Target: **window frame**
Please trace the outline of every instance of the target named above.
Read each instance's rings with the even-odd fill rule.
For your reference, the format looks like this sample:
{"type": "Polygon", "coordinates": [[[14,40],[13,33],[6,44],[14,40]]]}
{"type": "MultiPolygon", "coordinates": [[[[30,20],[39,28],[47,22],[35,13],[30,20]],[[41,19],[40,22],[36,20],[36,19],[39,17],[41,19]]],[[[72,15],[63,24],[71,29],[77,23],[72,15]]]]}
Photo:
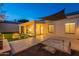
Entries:
{"type": "MultiPolygon", "coordinates": [[[[53,24],[48,24],[48,33],[54,33],[55,31],[55,25],[53,24]],[[54,27],[52,32],[49,31],[49,27],[50,25],[54,25],[52,26],[54,27]]],[[[52,29],[52,28],[51,27],[51,29],[52,29]]]]}
{"type": "Polygon", "coordinates": [[[75,34],[76,30],[76,23],[74,22],[67,22],[70,23],[74,23],[75,24],[74,31],[75,32],[71,33],[70,25],[71,26],[70,24],[69,27],[69,31],[67,33],[66,28],[66,24],[68,23],[65,23],[64,27],[64,31],[66,34],[75,34]]]}

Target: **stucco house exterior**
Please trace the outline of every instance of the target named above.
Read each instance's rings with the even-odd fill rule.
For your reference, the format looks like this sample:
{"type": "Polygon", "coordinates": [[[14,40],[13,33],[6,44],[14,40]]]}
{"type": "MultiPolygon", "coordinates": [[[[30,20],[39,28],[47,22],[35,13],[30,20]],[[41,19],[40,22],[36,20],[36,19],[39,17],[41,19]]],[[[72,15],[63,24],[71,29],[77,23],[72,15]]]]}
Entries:
{"type": "Polygon", "coordinates": [[[53,36],[60,36],[72,38],[79,39],[79,14],[75,13],[77,14],[73,13],[75,14],[64,14],[64,10],[62,10],[57,13],[49,16],[43,17],[40,18],[44,20],[45,21],[35,21],[23,23],[19,25],[19,30],[20,28],[19,32],[22,33],[22,32],[26,34],[27,32],[32,31],[30,32],[34,34],[35,32],[36,34],[35,35],[39,34],[43,34],[52,33],[53,36]]]}
{"type": "Polygon", "coordinates": [[[71,48],[79,51],[79,45],[78,47],[79,43],[79,12],[75,12],[67,14],[65,14],[64,10],[62,10],[52,15],[47,16],[43,17],[39,17],[43,20],[38,21],[34,21],[23,23],[22,22],[19,26],[19,33],[22,33],[30,35],[35,36],[35,37],[39,35],[46,35],[46,38],[50,33],[52,37],[60,37],[69,38],[71,41],[71,48]]]}
{"type": "Polygon", "coordinates": [[[59,14],[55,14],[55,15],[59,15],[60,14],[60,15],[62,15],[62,16],[60,16],[60,18],[57,19],[57,16],[56,16],[56,19],[52,16],[50,17],[50,16],[46,16],[47,17],[41,18],[47,21],[48,24],[52,24],[54,26],[54,32],[52,33],[52,36],[62,36],[62,37],[74,38],[74,39],[79,39],[79,13],[70,13],[70,14],[64,14],[64,10],[60,11],[59,14]],[[63,17],[63,18],[62,17],[63,17]],[[62,19],[61,18],[62,18],[62,19]]]}

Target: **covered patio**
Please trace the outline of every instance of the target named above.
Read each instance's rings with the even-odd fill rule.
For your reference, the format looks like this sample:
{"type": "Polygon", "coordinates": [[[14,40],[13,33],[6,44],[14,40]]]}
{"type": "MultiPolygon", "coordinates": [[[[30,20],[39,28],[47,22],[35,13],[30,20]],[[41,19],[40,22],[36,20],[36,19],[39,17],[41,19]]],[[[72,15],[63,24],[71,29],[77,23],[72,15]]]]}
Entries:
{"type": "Polygon", "coordinates": [[[41,38],[43,38],[48,35],[49,31],[52,31],[53,32],[54,29],[53,26],[51,26],[49,27],[49,24],[45,22],[41,22],[41,21],[31,21],[31,22],[26,22],[26,23],[23,23],[19,25],[19,32],[20,34],[26,34],[33,37],[40,38],[41,37],[41,38]],[[40,37],[39,36],[40,36],[40,37]]]}

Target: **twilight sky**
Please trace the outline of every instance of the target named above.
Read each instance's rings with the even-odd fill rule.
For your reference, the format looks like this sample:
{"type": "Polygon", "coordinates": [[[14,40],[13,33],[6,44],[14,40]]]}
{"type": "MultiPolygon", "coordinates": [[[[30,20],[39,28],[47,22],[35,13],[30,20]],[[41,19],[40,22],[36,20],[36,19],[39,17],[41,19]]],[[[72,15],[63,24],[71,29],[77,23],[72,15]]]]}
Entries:
{"type": "Polygon", "coordinates": [[[54,3],[6,3],[5,5],[4,3],[4,8],[6,11],[6,13],[7,17],[8,15],[7,20],[14,21],[14,19],[18,19],[16,20],[21,19],[27,19],[31,21],[32,20],[38,20],[39,17],[47,16],[55,13],[60,11],[61,10],[65,8],[65,13],[69,13],[77,11],[79,11],[79,4],[73,4],[63,3],[65,4],[59,3],[60,4],[56,3],[58,4],[54,3]]]}

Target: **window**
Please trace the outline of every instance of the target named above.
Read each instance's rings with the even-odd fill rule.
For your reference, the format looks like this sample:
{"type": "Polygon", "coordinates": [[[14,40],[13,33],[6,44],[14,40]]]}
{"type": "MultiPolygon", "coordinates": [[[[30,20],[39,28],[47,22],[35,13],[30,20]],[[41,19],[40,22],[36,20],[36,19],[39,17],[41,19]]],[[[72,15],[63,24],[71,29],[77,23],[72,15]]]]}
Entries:
{"type": "Polygon", "coordinates": [[[65,32],[68,33],[75,33],[75,23],[66,23],[65,26],[65,32]]]}
{"type": "Polygon", "coordinates": [[[55,32],[54,31],[54,25],[49,25],[48,28],[50,30],[47,30],[51,33],[55,32]]]}

